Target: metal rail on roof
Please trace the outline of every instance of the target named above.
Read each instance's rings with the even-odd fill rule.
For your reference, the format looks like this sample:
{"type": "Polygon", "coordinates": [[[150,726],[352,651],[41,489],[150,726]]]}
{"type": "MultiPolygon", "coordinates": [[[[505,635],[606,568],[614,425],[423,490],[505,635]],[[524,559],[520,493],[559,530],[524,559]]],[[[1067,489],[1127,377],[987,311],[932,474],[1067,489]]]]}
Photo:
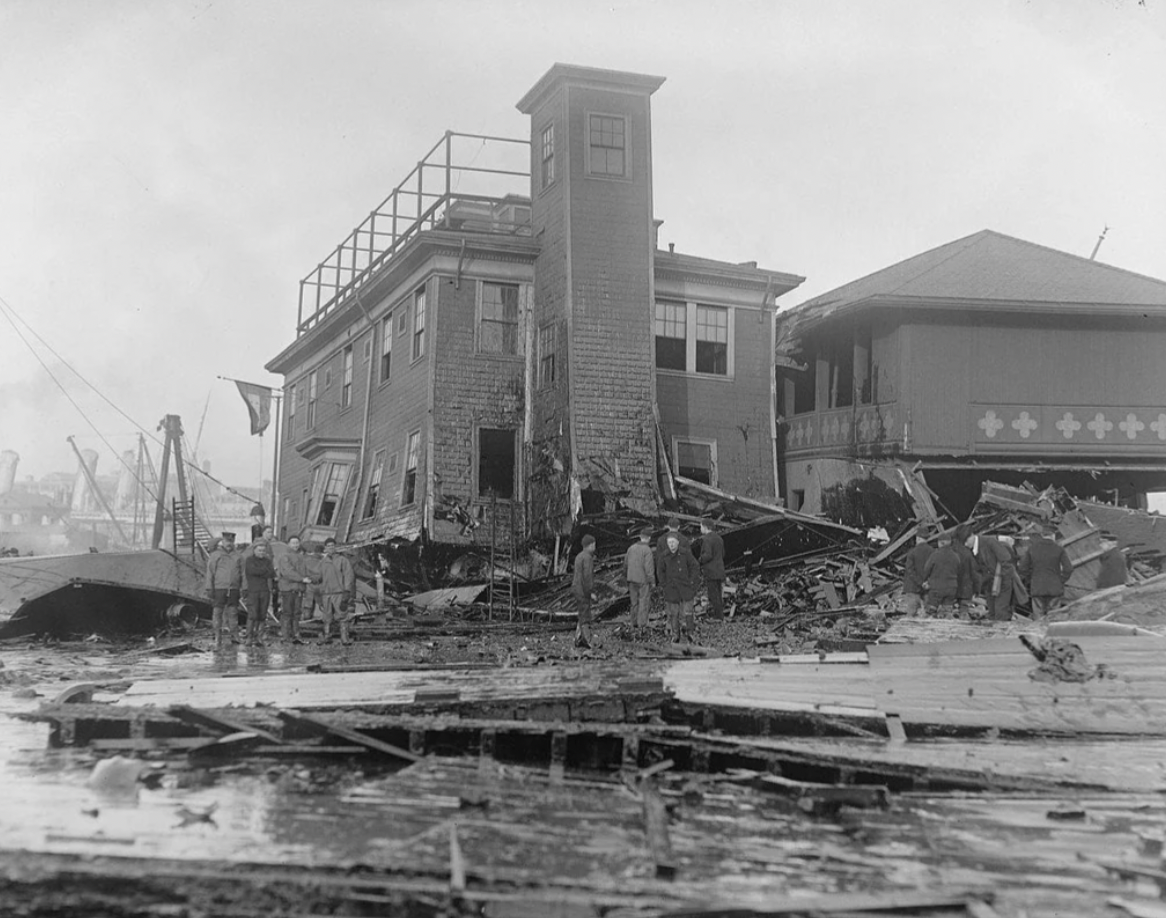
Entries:
{"type": "Polygon", "coordinates": [[[357,292],[410,240],[424,230],[440,228],[508,235],[530,235],[530,140],[447,131],[402,181],[328,256],[300,282],[296,337],[304,335],[357,292]],[[464,179],[471,187],[461,190],[464,179]]]}

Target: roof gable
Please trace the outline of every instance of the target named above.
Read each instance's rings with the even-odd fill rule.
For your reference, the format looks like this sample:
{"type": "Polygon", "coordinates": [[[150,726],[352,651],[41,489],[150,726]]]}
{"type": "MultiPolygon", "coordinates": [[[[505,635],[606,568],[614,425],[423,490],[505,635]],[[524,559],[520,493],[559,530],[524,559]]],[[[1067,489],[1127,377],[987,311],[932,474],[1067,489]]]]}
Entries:
{"type": "Polygon", "coordinates": [[[825,315],[870,299],[955,300],[1008,304],[1038,303],[1166,307],[1166,282],[988,230],[984,230],[915,256],[815,297],[791,311],[825,315]]]}

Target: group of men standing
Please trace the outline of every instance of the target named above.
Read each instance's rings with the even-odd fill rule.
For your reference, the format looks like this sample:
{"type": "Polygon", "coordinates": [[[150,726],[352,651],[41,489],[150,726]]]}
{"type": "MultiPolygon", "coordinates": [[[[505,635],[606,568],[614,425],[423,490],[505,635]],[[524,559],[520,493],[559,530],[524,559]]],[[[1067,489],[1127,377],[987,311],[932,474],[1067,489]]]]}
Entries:
{"type": "MultiPolygon", "coordinates": [[[[701,522],[700,556],[694,555],[692,543],[680,530],[679,519],[672,518],[653,548],[651,541],[655,531],[650,525],[637,532],[638,538],[625,552],[624,573],[628,585],[630,609],[629,621],[635,633],[648,628],[651,597],[654,589],[659,588],[665,605],[667,635],[670,641],[691,641],[695,634],[695,599],[703,581],[707,588],[710,619],[723,620],[724,542],[708,520],[701,522]]],[[[594,537],[586,534],[582,541],[582,549],[575,559],[572,590],[579,615],[575,646],[588,647],[591,641],[591,604],[594,600],[594,537]]]]}
{"type": "Polygon", "coordinates": [[[313,565],[304,551],[300,539],[293,536],[282,550],[276,551],[273,531],[269,526],[245,553],[236,553],[234,533],[225,532],[215,543],[208,559],[205,577],[206,593],[212,604],[213,637],[216,647],[222,647],[227,640],[238,644],[238,610],[241,600],[247,611],[246,642],[249,646],[263,644],[264,623],[274,599],[278,599],[281,641],[303,644],[299,634],[300,617],[317,600],[323,620],[322,644],[332,641],[332,624],[338,624],[342,643],[352,643],[350,627],[355,605],[356,577],[351,561],[336,551],[336,539],[328,538],[323,545],[323,555],[313,565]]]}
{"type": "Polygon", "coordinates": [[[1055,532],[1047,526],[1036,526],[1028,533],[1027,546],[1017,555],[1010,537],[974,534],[968,524],[959,524],[953,531],[935,534],[922,530],[905,561],[903,583],[903,606],[908,614],[925,613],[936,616],[967,615],[976,594],[985,597],[990,620],[1006,621],[1011,619],[1017,593],[1023,591],[1031,597],[1034,614],[1043,616],[1060,604],[1073,566],[1064,548],[1054,540],[1055,532]]]}

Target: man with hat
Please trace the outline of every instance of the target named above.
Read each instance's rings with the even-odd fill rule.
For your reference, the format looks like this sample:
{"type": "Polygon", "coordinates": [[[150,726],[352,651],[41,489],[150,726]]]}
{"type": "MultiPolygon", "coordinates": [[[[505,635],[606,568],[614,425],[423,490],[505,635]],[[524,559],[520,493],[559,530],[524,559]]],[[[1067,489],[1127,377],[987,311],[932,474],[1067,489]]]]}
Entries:
{"type": "Polygon", "coordinates": [[[924,576],[923,587],[927,596],[926,606],[929,614],[938,617],[950,617],[956,608],[962,562],[959,555],[952,547],[952,535],[944,532],[938,538],[938,547],[928,558],[923,569],[924,576]]]}
{"type": "Polygon", "coordinates": [[[1028,550],[1019,561],[1018,570],[1030,593],[1034,615],[1043,617],[1061,604],[1066,582],[1072,574],[1073,566],[1065,549],[1050,537],[1050,530],[1039,526],[1032,534],[1028,550]]]}
{"type": "Polygon", "coordinates": [[[233,641],[237,643],[238,612],[242,575],[238,557],[234,553],[235,537],[233,532],[224,532],[208,558],[205,579],[205,588],[212,605],[212,623],[215,646],[221,646],[225,634],[233,641]]]}
{"type": "Polygon", "coordinates": [[[592,622],[592,614],[591,605],[595,598],[594,589],[594,557],[596,549],[596,541],[593,535],[588,534],[583,536],[580,551],[575,557],[573,565],[572,594],[578,614],[578,622],[576,631],[575,646],[582,649],[590,648],[592,636],[591,626],[592,622]]]}
{"type": "Polygon", "coordinates": [[[628,584],[630,605],[630,623],[635,630],[648,628],[651,591],[656,582],[654,556],[649,543],[653,532],[651,526],[645,526],[638,532],[638,541],[631,545],[625,554],[625,573],[628,584]]]}
{"type": "Polygon", "coordinates": [[[722,537],[713,530],[712,522],[704,518],[700,524],[702,536],[699,562],[706,585],[710,610],[710,617],[714,620],[724,620],[723,594],[723,585],[725,577],[724,558],[724,543],[722,537]]]}
{"type": "Polygon", "coordinates": [[[700,574],[700,565],[688,546],[682,546],[678,532],[668,531],[664,540],[666,547],[664,554],[656,561],[656,579],[662,588],[667,616],[668,638],[675,643],[683,639],[691,640],[694,623],[693,605],[700,574]]]}
{"type": "Polygon", "coordinates": [[[336,552],[337,544],[335,537],[328,537],[324,544],[324,558],[321,564],[321,588],[323,595],[323,634],[320,643],[330,643],[332,639],[331,627],[334,621],[339,624],[341,644],[352,644],[350,625],[354,611],[356,592],[356,576],[351,560],[336,552]]]}

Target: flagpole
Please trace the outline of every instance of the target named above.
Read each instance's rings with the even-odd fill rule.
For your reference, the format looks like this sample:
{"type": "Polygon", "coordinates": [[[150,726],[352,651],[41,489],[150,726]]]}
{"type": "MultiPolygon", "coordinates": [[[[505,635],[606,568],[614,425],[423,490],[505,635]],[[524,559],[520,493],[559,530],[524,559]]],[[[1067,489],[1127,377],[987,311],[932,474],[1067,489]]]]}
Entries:
{"type": "Polygon", "coordinates": [[[280,429],[282,395],[272,394],[275,402],[275,427],[273,457],[273,475],[271,497],[272,507],[271,524],[275,532],[279,533],[278,525],[279,519],[278,498],[279,490],[278,486],[279,478],[281,444],[280,429]]]}

